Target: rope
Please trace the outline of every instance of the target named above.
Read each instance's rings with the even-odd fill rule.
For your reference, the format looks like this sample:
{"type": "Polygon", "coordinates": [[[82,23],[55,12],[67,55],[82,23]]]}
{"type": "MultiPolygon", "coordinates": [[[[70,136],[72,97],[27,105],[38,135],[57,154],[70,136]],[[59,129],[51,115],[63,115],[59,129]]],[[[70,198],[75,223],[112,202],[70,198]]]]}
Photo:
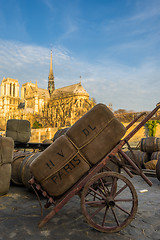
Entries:
{"type": "Polygon", "coordinates": [[[31,186],[35,193],[37,197],[40,207],[41,213],[41,218],[43,215],[43,210],[42,206],[39,195],[38,194],[36,190],[31,183],[31,186]]]}

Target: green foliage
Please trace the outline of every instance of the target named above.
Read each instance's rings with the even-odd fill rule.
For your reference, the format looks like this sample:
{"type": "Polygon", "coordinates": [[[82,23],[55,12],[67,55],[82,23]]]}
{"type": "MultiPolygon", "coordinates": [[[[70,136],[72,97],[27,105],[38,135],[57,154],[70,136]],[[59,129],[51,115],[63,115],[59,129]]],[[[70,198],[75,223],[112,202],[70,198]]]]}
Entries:
{"type": "Polygon", "coordinates": [[[156,133],[156,128],[157,126],[160,122],[160,120],[150,120],[146,122],[147,127],[149,131],[149,137],[153,136],[154,138],[156,133]]]}
{"type": "Polygon", "coordinates": [[[37,129],[42,128],[42,124],[41,124],[37,121],[36,120],[33,124],[32,128],[35,129],[37,129]]]}

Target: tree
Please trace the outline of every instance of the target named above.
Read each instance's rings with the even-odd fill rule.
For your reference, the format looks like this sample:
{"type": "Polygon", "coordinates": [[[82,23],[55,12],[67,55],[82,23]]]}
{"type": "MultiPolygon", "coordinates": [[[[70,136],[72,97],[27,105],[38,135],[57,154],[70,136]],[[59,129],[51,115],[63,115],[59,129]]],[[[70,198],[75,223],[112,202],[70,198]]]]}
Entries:
{"type": "Polygon", "coordinates": [[[42,124],[41,124],[37,121],[36,120],[33,124],[32,128],[35,129],[37,129],[42,128],[42,124]]]}

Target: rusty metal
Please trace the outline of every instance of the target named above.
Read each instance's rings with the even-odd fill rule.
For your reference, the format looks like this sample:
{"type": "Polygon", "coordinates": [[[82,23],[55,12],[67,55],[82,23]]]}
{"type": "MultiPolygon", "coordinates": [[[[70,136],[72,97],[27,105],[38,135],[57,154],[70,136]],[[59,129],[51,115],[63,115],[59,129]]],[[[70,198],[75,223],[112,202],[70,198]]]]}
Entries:
{"type": "Polygon", "coordinates": [[[137,211],[138,204],[138,200],[137,195],[135,189],[130,181],[125,177],[118,173],[112,172],[104,172],[106,173],[101,173],[91,178],[91,179],[85,186],[83,190],[81,198],[81,202],[82,212],[86,219],[89,225],[93,227],[99,231],[111,233],[120,231],[130,223],[133,219],[137,211]],[[107,183],[110,181],[110,184],[107,183]]]}
{"type": "MultiPolygon", "coordinates": [[[[47,192],[45,195],[48,199],[47,206],[54,204],[55,205],[48,215],[43,218],[40,223],[38,227],[43,227],[67,202],[76,194],[80,194],[83,187],[84,188],[83,192],[82,201],[82,210],[87,219],[88,223],[92,225],[96,229],[103,232],[116,232],[122,229],[130,223],[135,215],[137,208],[137,197],[136,192],[129,180],[120,174],[111,172],[112,171],[97,174],[100,170],[104,168],[107,162],[114,157],[118,153],[125,158],[132,167],[150,186],[152,185],[151,181],[147,178],[143,172],[122,150],[122,148],[131,137],[153,116],[160,107],[160,104],[150,113],[123,139],[99,162],[92,167],[89,172],[82,177],[76,184],[63,195],[59,198],[55,199],[54,197],[48,196],[47,192]],[[99,203],[103,209],[103,205],[110,207],[112,212],[112,217],[114,218],[115,226],[109,227],[104,227],[107,211],[107,207],[101,225],[94,223],[92,215],[88,217],[85,208],[86,202],[85,198],[90,192],[94,192],[92,201],[95,207],[99,203]],[[119,211],[120,210],[128,215],[123,223],[121,223],[112,206],[117,207],[116,198],[126,188],[130,190],[132,198],[128,199],[119,199],[119,202],[130,203],[132,204],[131,211],[129,212],[123,208],[119,207],[119,211]],[[90,185],[99,179],[101,183],[105,186],[105,178],[108,177],[115,179],[110,184],[107,182],[108,186],[104,187],[97,192],[94,188],[89,189],[90,185]],[[121,190],[117,190],[117,184],[114,182],[118,182],[119,179],[126,184],[121,190]],[[107,194],[107,189],[111,186],[110,194],[112,198],[109,198],[107,194]],[[100,198],[98,203],[93,199],[96,199],[95,194],[97,194],[100,198]],[[89,190],[87,193],[87,188],[89,190]]],[[[36,182],[33,178],[30,182],[31,184],[35,184],[38,189],[44,192],[40,185],[36,183],[36,182]]],[[[124,169],[129,175],[131,178],[133,176],[127,167],[123,166],[124,169]]],[[[134,124],[136,119],[140,118],[138,117],[127,126],[127,130],[134,124]]],[[[117,163],[121,163],[121,160],[117,160],[117,163]]],[[[93,214],[97,215],[98,211],[93,214]]]]}
{"type": "Polygon", "coordinates": [[[160,158],[157,162],[156,167],[156,172],[157,178],[160,182],[160,158]]]}
{"type": "Polygon", "coordinates": [[[129,123],[126,127],[127,131],[135,122],[137,122],[138,119],[142,117],[142,116],[146,114],[146,112],[142,112],[144,113],[139,114],[135,119],[130,122],[132,123],[129,123]]]}
{"type": "Polygon", "coordinates": [[[147,169],[143,169],[143,172],[146,176],[151,177],[157,177],[156,172],[156,170],[147,169]]]}
{"type": "Polygon", "coordinates": [[[33,149],[33,150],[37,149],[42,150],[46,149],[47,147],[51,145],[51,143],[35,143],[31,142],[25,143],[19,142],[15,142],[14,144],[14,148],[17,149],[33,149]]]}

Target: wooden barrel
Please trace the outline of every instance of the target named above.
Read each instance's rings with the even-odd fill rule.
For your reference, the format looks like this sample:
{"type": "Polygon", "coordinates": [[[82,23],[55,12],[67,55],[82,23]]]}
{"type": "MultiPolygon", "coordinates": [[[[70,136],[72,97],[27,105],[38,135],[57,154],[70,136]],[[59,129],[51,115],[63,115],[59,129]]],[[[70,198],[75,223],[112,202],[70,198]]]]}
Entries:
{"type": "Polygon", "coordinates": [[[21,180],[20,172],[20,168],[21,164],[26,156],[32,153],[28,152],[18,151],[19,152],[14,152],[13,155],[13,160],[11,165],[12,169],[11,177],[11,181],[17,185],[21,185],[23,184],[21,180]]]}
{"type": "MultiPolygon", "coordinates": [[[[133,156],[131,152],[132,151],[128,151],[124,152],[126,153],[129,158],[130,156],[130,158],[133,162],[137,164],[137,161],[143,169],[144,167],[145,169],[145,165],[144,164],[150,160],[150,156],[147,152],[143,152],[139,150],[132,150],[135,157],[135,159],[133,156]]],[[[126,159],[125,162],[126,164],[126,159]]],[[[127,163],[128,165],[128,162],[127,163]]]]}
{"type": "Polygon", "coordinates": [[[160,138],[153,137],[149,137],[147,138],[142,138],[140,144],[140,150],[144,152],[150,153],[160,151],[160,138]]]}
{"type": "Polygon", "coordinates": [[[157,178],[160,182],[160,158],[157,162],[156,168],[156,172],[157,178]]]}
{"type": "Polygon", "coordinates": [[[40,152],[35,152],[37,153],[32,153],[26,156],[25,157],[21,163],[20,168],[20,179],[23,184],[24,185],[28,188],[30,189],[31,188],[29,183],[27,182],[31,179],[32,175],[30,171],[30,165],[36,158],[37,157],[42,153],[40,152]]]}
{"type": "Polygon", "coordinates": [[[159,160],[160,158],[160,151],[156,152],[153,152],[151,155],[151,160],[159,160]]]}
{"type": "Polygon", "coordinates": [[[64,135],[67,131],[69,128],[65,128],[63,129],[59,129],[55,134],[53,138],[53,142],[54,141],[62,135],[64,135]]]}

